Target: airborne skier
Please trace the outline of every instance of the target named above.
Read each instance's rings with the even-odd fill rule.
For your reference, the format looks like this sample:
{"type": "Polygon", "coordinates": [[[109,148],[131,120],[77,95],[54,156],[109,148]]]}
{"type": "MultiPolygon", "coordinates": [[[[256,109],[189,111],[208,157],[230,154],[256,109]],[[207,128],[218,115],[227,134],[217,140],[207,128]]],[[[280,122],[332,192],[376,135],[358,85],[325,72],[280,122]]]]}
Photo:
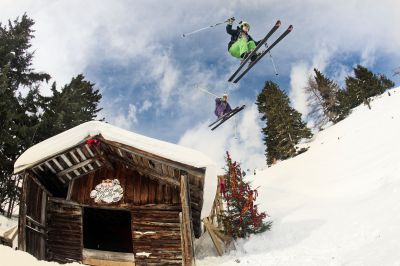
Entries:
{"type": "Polygon", "coordinates": [[[245,105],[239,106],[233,109],[231,107],[228,102],[228,96],[226,93],[221,97],[222,98],[218,97],[215,99],[215,109],[214,114],[218,117],[217,120],[210,124],[209,127],[213,127],[211,129],[212,131],[221,125],[229,119],[245,108],[245,105]]]}
{"type": "MultiPolygon", "coordinates": [[[[241,21],[236,29],[231,28],[236,18],[232,17],[223,22],[220,22],[210,26],[201,28],[185,34],[182,34],[182,38],[213,27],[227,23],[226,29],[227,33],[231,35],[231,39],[228,45],[228,51],[233,57],[241,59],[241,63],[235,72],[230,77],[227,81],[236,83],[259,61],[276,45],[283,39],[293,30],[293,26],[291,24],[271,45],[267,46],[267,41],[280,26],[281,24],[280,20],[278,20],[265,36],[264,38],[259,41],[254,41],[252,37],[248,33],[250,29],[249,22],[241,21]],[[262,51],[259,49],[265,44],[266,48],[262,51]],[[250,64],[241,72],[242,68],[248,63],[250,64]]],[[[277,74],[276,70],[275,68],[276,76],[277,74]]]]}
{"type": "MultiPolygon", "coordinates": [[[[254,41],[252,37],[248,33],[250,30],[250,23],[243,21],[241,21],[236,29],[232,29],[232,26],[235,19],[231,18],[226,21],[228,21],[226,28],[227,33],[231,36],[231,40],[228,45],[228,50],[231,55],[236,58],[241,58],[242,60],[246,59],[256,47],[260,41],[254,41]]],[[[252,61],[256,60],[258,54],[253,54],[250,59],[252,61]]]]}
{"type": "Polygon", "coordinates": [[[215,110],[214,112],[217,117],[220,118],[228,113],[232,111],[232,109],[227,100],[228,99],[228,95],[225,93],[220,99],[219,97],[215,99],[215,110]]]}

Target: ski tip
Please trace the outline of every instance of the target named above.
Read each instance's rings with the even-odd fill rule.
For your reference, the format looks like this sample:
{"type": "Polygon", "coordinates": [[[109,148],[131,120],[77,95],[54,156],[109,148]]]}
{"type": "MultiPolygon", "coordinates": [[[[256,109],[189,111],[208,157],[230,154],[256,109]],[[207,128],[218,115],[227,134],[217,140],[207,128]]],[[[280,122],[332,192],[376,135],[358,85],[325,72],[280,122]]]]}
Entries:
{"type": "Polygon", "coordinates": [[[288,31],[292,31],[293,29],[293,25],[291,25],[288,27],[288,31]]]}
{"type": "Polygon", "coordinates": [[[281,25],[281,21],[279,20],[278,19],[275,25],[276,26],[280,26],[281,25]]]}

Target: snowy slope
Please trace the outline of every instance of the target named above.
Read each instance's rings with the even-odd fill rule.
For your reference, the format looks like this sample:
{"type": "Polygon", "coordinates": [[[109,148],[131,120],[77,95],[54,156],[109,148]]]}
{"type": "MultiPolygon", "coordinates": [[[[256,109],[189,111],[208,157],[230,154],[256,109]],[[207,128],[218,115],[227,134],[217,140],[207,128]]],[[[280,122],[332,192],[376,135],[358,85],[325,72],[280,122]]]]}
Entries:
{"type": "Polygon", "coordinates": [[[262,171],[252,178],[254,186],[261,186],[258,200],[262,209],[267,211],[273,221],[272,231],[256,236],[239,243],[241,250],[221,258],[210,257],[197,261],[199,265],[238,265],[238,261],[245,265],[400,265],[400,105],[400,89],[391,90],[391,97],[386,93],[376,98],[372,103],[372,111],[363,105],[356,108],[348,118],[316,135],[310,146],[309,151],[295,158],[281,162],[262,171]]]}

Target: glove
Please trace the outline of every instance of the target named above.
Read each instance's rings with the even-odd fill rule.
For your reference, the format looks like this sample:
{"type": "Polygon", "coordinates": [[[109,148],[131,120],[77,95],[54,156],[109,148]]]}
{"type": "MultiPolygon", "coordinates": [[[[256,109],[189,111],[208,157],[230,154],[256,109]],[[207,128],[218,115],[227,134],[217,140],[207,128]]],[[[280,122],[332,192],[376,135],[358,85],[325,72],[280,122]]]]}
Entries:
{"type": "Polygon", "coordinates": [[[235,20],[235,19],[233,16],[231,19],[230,17],[227,21],[228,24],[231,25],[232,25],[235,20]]]}

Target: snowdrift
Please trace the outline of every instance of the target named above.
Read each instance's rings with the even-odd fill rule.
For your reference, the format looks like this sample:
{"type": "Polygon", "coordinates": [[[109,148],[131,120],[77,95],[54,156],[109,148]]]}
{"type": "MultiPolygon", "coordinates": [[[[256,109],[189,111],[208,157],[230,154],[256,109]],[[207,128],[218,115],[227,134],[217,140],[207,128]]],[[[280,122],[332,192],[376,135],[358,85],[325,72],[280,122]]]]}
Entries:
{"type": "Polygon", "coordinates": [[[209,257],[196,262],[200,265],[237,265],[238,261],[248,265],[400,265],[400,257],[398,252],[400,241],[400,162],[400,89],[396,88],[372,100],[372,111],[363,105],[355,108],[349,117],[315,136],[307,152],[287,161],[283,161],[259,172],[252,178],[254,187],[260,186],[258,202],[261,209],[267,211],[273,223],[272,230],[239,243],[239,250],[221,258],[209,257]]]}

